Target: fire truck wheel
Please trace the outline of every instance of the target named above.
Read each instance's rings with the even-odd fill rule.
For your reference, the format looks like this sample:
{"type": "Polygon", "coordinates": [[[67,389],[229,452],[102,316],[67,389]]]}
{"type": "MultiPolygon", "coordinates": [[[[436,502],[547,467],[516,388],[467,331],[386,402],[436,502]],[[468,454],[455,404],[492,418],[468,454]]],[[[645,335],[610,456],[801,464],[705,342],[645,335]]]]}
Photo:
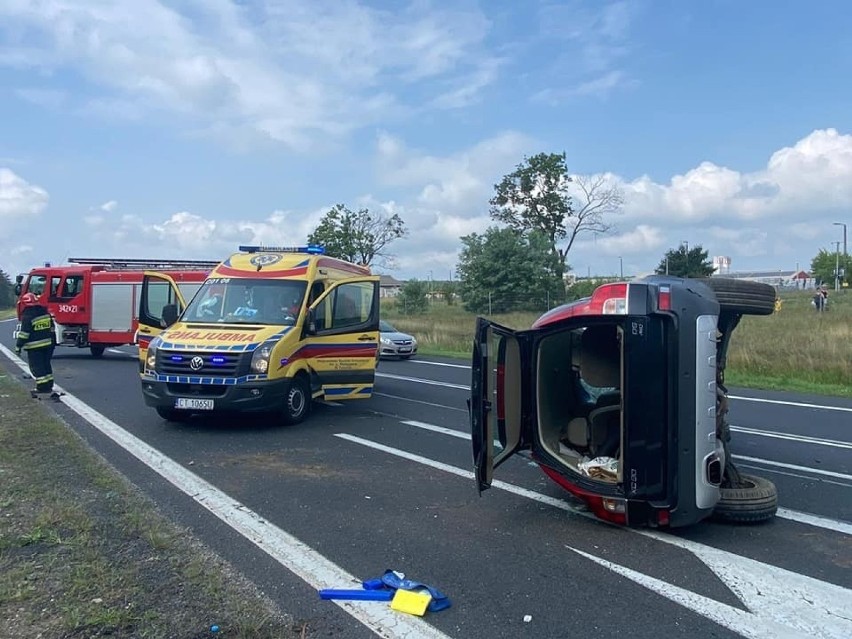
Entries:
{"type": "Polygon", "coordinates": [[[191,413],[184,411],[179,411],[174,409],[170,409],[157,407],[156,411],[161,418],[167,421],[181,423],[189,421],[191,417],[191,413]]]}
{"type": "Polygon", "coordinates": [[[105,347],[101,345],[90,345],[90,350],[91,354],[94,358],[98,358],[102,357],[105,351],[105,347]]]}
{"type": "Polygon", "coordinates": [[[735,488],[721,488],[721,498],[714,509],[713,518],[725,521],[741,523],[754,523],[761,522],[771,519],[777,511],[777,489],[771,481],[760,477],[742,474],[740,478],[740,486],[735,488]]]}
{"type": "Polygon", "coordinates": [[[311,396],[307,376],[303,374],[298,374],[291,382],[285,401],[283,413],[283,419],[285,424],[292,425],[302,422],[307,416],[310,411],[311,405],[311,396]]]}
{"type": "Polygon", "coordinates": [[[770,315],[774,313],[775,309],[776,292],[773,286],[758,282],[728,278],[701,278],[702,282],[714,290],[721,309],[740,314],[753,315],[770,315]]]}

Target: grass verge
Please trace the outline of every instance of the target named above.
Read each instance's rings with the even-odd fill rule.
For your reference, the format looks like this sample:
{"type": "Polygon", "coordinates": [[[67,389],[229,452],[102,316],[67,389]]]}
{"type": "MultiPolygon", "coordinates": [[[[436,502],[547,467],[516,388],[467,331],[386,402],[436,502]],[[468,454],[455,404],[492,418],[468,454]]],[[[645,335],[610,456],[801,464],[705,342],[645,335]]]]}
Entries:
{"type": "Polygon", "coordinates": [[[48,410],[30,398],[23,386],[0,371],[0,554],[0,619],[4,619],[1,633],[6,639],[110,637],[199,639],[205,637],[258,639],[305,637],[306,625],[287,617],[231,567],[158,512],[154,504],[86,446],[82,440],[48,410]],[[212,624],[220,626],[215,634],[209,630],[212,624]]]}

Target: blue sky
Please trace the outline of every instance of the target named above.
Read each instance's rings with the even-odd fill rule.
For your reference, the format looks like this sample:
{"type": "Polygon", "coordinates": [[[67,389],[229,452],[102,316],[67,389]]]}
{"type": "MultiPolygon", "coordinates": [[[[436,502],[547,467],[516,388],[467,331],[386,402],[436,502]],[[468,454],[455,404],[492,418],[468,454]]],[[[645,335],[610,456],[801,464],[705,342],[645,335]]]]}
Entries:
{"type": "Polygon", "coordinates": [[[842,1],[768,2],[643,0],[618,2],[499,1],[415,2],[167,0],[4,0],[0,10],[0,267],[12,274],[47,260],[59,263],[70,256],[223,258],[240,243],[300,244],[335,202],[400,214],[411,235],[393,245],[395,277],[446,278],[456,264],[460,235],[486,230],[493,185],[531,153],[565,151],[572,174],[602,174],[625,195],[611,235],[578,241],[567,259],[581,273],[616,274],[621,257],[626,274],[652,271],[666,250],[686,241],[732,259],[732,270],[796,268],[843,236],[835,221],[852,224],[852,36],[852,5],[842,1]]]}

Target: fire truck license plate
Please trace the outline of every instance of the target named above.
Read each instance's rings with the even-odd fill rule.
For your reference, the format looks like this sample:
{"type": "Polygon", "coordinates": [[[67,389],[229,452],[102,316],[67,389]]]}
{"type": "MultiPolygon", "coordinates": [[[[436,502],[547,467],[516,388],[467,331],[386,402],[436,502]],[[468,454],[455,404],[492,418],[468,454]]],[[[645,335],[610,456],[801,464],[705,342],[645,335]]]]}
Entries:
{"type": "Polygon", "coordinates": [[[175,409],[202,410],[214,410],[214,400],[210,399],[182,398],[176,398],[175,409]]]}

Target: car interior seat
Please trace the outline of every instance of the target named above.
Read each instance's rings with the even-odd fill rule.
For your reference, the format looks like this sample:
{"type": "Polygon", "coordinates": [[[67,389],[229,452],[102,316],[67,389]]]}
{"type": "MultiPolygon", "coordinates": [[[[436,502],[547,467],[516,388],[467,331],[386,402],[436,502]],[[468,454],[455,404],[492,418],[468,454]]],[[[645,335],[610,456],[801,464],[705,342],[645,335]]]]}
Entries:
{"type": "Polygon", "coordinates": [[[570,444],[575,447],[587,449],[592,457],[616,456],[620,444],[621,410],[620,378],[621,368],[621,358],[617,327],[613,325],[590,326],[581,335],[579,357],[579,370],[584,381],[592,387],[615,389],[606,391],[599,395],[587,416],[574,418],[568,424],[566,435],[570,444]]]}

